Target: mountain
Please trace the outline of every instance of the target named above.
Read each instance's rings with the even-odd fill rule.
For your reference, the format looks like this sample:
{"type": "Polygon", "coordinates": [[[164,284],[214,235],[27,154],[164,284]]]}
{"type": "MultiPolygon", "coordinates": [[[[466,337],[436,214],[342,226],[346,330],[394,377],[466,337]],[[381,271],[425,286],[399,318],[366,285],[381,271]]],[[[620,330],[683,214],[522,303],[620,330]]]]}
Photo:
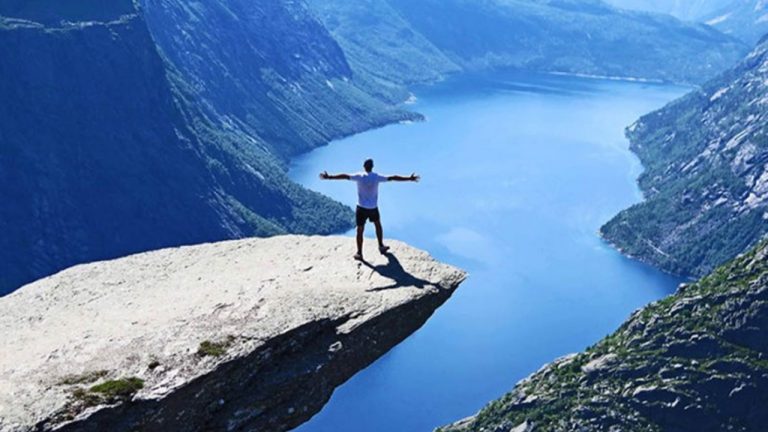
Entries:
{"type": "Polygon", "coordinates": [[[567,432],[612,431],[641,432],[656,431],[703,432],[733,431],[754,432],[765,430],[768,414],[764,408],[768,400],[768,295],[768,244],[762,245],[696,283],[681,286],[676,294],[638,311],[616,332],[582,353],[559,359],[516,385],[512,392],[486,406],[476,415],[438,430],[445,432],[488,431],[530,432],[559,431],[567,432]]]}
{"type": "Polygon", "coordinates": [[[148,27],[164,58],[194,95],[226,122],[233,122],[267,145],[270,152],[284,159],[347,135],[402,119],[416,117],[390,106],[407,98],[405,90],[380,88],[353,73],[342,50],[325,28],[300,1],[257,2],[242,0],[217,0],[191,7],[188,2],[180,0],[143,0],[141,4],[148,27]]]}
{"type": "Polygon", "coordinates": [[[420,81],[431,76],[423,70],[426,65],[437,67],[435,75],[441,76],[456,70],[475,70],[491,68],[517,68],[538,71],[642,78],[686,83],[701,82],[735,63],[747,50],[742,43],[701,24],[683,23],[671,17],[619,10],[597,0],[362,0],[356,3],[337,0],[311,0],[311,5],[344,48],[354,69],[370,68],[370,63],[380,58],[378,76],[396,82],[420,81]],[[406,53],[418,50],[424,54],[411,60],[406,53]]]}
{"type": "Polygon", "coordinates": [[[753,44],[757,42],[768,33],[768,1],[764,0],[736,0],[725,6],[706,15],[701,20],[727,34],[737,37],[749,43],[753,44]]]}
{"type": "Polygon", "coordinates": [[[644,116],[627,130],[632,149],[639,157],[646,169],[638,180],[647,200],[624,211],[601,228],[602,235],[625,252],[675,274],[702,275],[752,246],[768,233],[768,68],[768,40],[764,40],[738,66],[660,110],[644,116]]]}
{"type": "Polygon", "coordinates": [[[222,0],[194,6],[181,2],[147,2],[139,8],[131,0],[73,2],[0,0],[0,177],[0,201],[10,204],[0,207],[0,294],[71,265],[163,247],[256,235],[287,233],[331,233],[351,227],[350,209],[290,182],[285,173],[287,156],[362,129],[415,116],[392,108],[393,93],[356,81],[339,46],[300,2],[284,1],[261,5],[235,0],[222,0]]]}
{"type": "Polygon", "coordinates": [[[450,74],[461,71],[461,67],[452,61],[440,50],[416,30],[385,0],[362,0],[356,1],[334,0],[309,0],[310,5],[338,41],[349,59],[352,67],[359,73],[366,74],[380,81],[391,82],[402,85],[413,83],[437,81],[450,74]]]}
{"type": "Polygon", "coordinates": [[[705,17],[723,8],[732,4],[734,0],[606,0],[606,2],[620,8],[652,12],[672,15],[679,19],[687,21],[703,21],[705,17]]]}
{"type": "Polygon", "coordinates": [[[768,33],[768,3],[764,0],[605,0],[609,3],[617,7],[672,15],[680,19],[705,23],[727,34],[735,37],[749,44],[754,44],[768,33]]]}

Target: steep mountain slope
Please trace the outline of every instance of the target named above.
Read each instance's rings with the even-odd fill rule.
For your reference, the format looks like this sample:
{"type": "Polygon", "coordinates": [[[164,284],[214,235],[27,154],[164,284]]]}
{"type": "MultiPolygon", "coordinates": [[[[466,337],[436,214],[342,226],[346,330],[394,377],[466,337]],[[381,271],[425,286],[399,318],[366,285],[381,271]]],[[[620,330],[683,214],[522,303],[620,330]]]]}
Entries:
{"type": "Polygon", "coordinates": [[[725,33],[739,38],[749,43],[755,43],[768,33],[768,1],[764,0],[732,0],[729,4],[712,12],[701,20],[725,33]]]}
{"type": "Polygon", "coordinates": [[[621,213],[601,229],[603,235],[625,252],[674,273],[701,275],[747,249],[768,232],[768,62],[768,41],[764,41],[737,67],[660,110],[645,116],[627,130],[632,150],[637,153],[646,169],[639,180],[647,200],[621,213]]]}
{"type": "MultiPolygon", "coordinates": [[[[76,263],[110,258],[155,248],[246,236],[285,233],[329,233],[350,227],[349,209],[291,183],[284,174],[284,157],[333,137],[408,116],[389,107],[383,91],[372,95],[356,85],[337,44],[308,14],[300,14],[293,1],[279,2],[259,11],[259,33],[232,32],[242,45],[225,47],[224,35],[210,30],[194,37],[189,32],[204,32],[187,21],[210,19],[211,15],[186,16],[177,23],[164,22],[173,33],[160,33],[129,0],[110,2],[0,1],[0,118],[0,200],[12,204],[0,207],[0,294],[76,263]],[[184,41],[158,52],[157,42],[162,36],[184,41]],[[281,76],[280,84],[257,87],[261,76],[281,76]],[[269,34],[266,44],[239,53],[261,38],[269,34]],[[184,49],[184,55],[170,56],[170,48],[184,49]],[[262,48],[275,51],[260,58],[256,53],[262,48]],[[281,41],[285,41],[288,55],[279,54],[281,41]],[[339,114],[335,124],[326,117],[339,114]],[[304,43],[308,51],[294,51],[304,43]]],[[[164,2],[170,12],[182,7],[181,3],[164,2]]],[[[208,13],[214,5],[187,8],[208,13]]]]}
{"type": "Polygon", "coordinates": [[[402,102],[407,96],[403,89],[383,90],[353,74],[342,51],[323,26],[310,13],[302,1],[258,2],[242,0],[217,0],[193,5],[181,0],[143,0],[142,5],[150,30],[165,58],[179,73],[184,82],[189,84],[197,99],[204,99],[214,111],[228,122],[235,122],[268,145],[272,153],[284,157],[308,150],[336,138],[395,121],[414,118],[411,114],[393,108],[386,102],[402,102]]]}
{"type": "Polygon", "coordinates": [[[768,249],[768,245],[763,245],[725,266],[697,283],[682,287],[676,294],[635,313],[618,331],[584,352],[558,360],[518,384],[512,392],[488,405],[475,416],[441,429],[445,432],[474,431],[511,431],[516,432],[559,431],[678,431],[682,432],[763,431],[768,420],[768,361],[768,249]]]}
{"type": "Polygon", "coordinates": [[[659,13],[672,15],[682,20],[691,21],[701,21],[707,16],[726,6],[731,4],[734,0],[606,0],[606,2],[617,7],[621,8],[659,13]]]}
{"type": "Polygon", "coordinates": [[[670,17],[618,10],[597,0],[365,0],[365,6],[352,7],[339,0],[312,0],[312,4],[337,37],[347,42],[344,46],[353,62],[363,64],[370,62],[365,53],[384,53],[381,71],[393,81],[402,81],[425,64],[436,64],[441,68],[437,74],[451,72],[451,63],[465,70],[505,67],[520,68],[538,71],[646,78],[679,82],[700,82],[735,63],[746,50],[743,44],[704,25],[681,22],[670,17]],[[403,34],[415,46],[429,42],[430,56],[400,65],[388,59],[403,59],[410,45],[403,43],[390,43],[393,34],[403,34]],[[393,29],[389,23],[396,23],[393,29]]]}

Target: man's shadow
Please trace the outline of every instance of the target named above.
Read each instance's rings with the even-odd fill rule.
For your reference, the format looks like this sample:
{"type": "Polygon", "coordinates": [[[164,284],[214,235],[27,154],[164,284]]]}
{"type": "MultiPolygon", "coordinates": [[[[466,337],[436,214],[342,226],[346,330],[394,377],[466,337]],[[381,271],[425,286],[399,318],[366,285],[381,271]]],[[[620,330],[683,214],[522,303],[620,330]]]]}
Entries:
{"type": "Polygon", "coordinates": [[[395,255],[388,251],[385,255],[387,259],[387,264],[379,265],[375,266],[366,261],[362,261],[363,264],[384,277],[393,280],[392,284],[385,286],[368,289],[367,292],[373,292],[412,286],[421,289],[429,286],[436,287],[435,283],[422,279],[416,277],[405,270],[395,255]]]}

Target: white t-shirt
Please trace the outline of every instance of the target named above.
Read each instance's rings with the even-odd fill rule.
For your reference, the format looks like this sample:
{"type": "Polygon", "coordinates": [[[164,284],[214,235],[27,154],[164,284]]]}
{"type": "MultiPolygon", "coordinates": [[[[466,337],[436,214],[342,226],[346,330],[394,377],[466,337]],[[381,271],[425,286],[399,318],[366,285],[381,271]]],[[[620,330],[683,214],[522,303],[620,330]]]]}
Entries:
{"type": "Polygon", "coordinates": [[[368,209],[373,209],[377,208],[378,194],[378,185],[383,182],[387,182],[388,178],[377,173],[373,172],[362,172],[350,176],[350,180],[357,182],[358,196],[358,206],[368,209]]]}

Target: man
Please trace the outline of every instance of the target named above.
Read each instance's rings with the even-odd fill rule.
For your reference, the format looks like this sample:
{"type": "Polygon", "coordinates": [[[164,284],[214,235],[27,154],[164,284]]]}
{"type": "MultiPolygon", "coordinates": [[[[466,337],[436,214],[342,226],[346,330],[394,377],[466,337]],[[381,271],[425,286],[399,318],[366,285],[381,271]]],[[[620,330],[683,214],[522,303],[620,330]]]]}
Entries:
{"type": "Polygon", "coordinates": [[[319,175],[322,180],[351,180],[357,182],[358,198],[358,204],[356,210],[356,216],[357,234],[356,238],[357,248],[357,252],[354,256],[355,260],[363,261],[363,236],[366,222],[369,220],[374,223],[379,246],[380,253],[385,254],[390,248],[383,243],[383,229],[380,220],[380,216],[378,208],[378,187],[379,183],[390,181],[407,181],[418,182],[420,178],[415,173],[408,177],[395,175],[385,177],[373,172],[374,164],[373,159],[367,159],[363,165],[365,172],[351,175],[345,174],[330,175],[325,171],[319,175]]]}

